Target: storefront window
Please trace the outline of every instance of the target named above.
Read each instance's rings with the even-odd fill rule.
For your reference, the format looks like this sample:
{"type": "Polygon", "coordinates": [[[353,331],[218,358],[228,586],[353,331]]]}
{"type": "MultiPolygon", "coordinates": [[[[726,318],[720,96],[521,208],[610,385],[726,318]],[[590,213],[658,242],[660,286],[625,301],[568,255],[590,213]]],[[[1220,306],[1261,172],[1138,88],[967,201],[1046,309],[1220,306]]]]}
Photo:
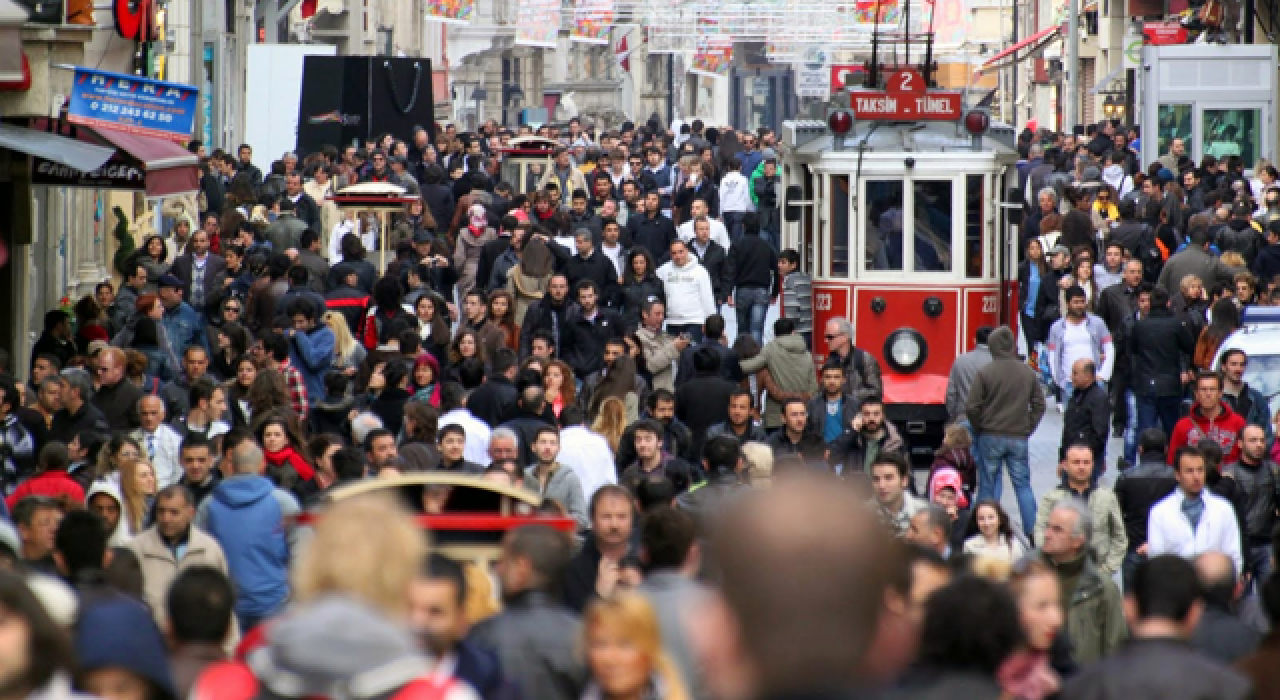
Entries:
{"type": "Polygon", "coordinates": [[[937,181],[913,181],[914,235],[914,253],[913,270],[920,272],[946,272],[952,270],[953,181],[949,180],[937,181]]]}
{"type": "Polygon", "coordinates": [[[968,175],[966,181],[965,256],[965,275],[969,278],[982,278],[983,252],[983,239],[985,192],[984,184],[985,178],[981,175],[968,175]]]}
{"type": "Polygon", "coordinates": [[[832,277],[847,277],[849,273],[849,266],[850,180],[849,176],[832,176],[829,196],[831,209],[829,219],[831,223],[830,256],[832,277]]]}
{"type": "Polygon", "coordinates": [[[1158,111],[1158,140],[1156,157],[1162,156],[1168,153],[1173,139],[1183,139],[1189,153],[1191,149],[1192,129],[1192,106],[1181,104],[1174,105],[1168,104],[1161,104],[1158,111]]]}
{"type": "Polygon", "coordinates": [[[877,181],[866,181],[867,220],[865,227],[864,253],[866,270],[903,270],[904,240],[904,190],[902,181],[877,181]]]}
{"type": "Polygon", "coordinates": [[[1239,156],[1246,167],[1252,167],[1257,157],[1258,127],[1260,120],[1260,112],[1256,109],[1204,109],[1202,113],[1203,119],[1203,155],[1211,155],[1219,159],[1231,156],[1239,156]]]}

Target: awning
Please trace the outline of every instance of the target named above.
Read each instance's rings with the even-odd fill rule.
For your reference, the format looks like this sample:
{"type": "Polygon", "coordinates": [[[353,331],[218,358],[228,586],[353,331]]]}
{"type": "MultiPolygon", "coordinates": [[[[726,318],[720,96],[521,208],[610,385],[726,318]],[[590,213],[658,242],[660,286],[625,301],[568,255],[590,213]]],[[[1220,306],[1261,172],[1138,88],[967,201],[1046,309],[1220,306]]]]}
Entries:
{"type": "Polygon", "coordinates": [[[111,158],[114,149],[46,132],[4,123],[0,123],[0,147],[35,156],[82,171],[92,171],[102,167],[111,158]]]}
{"type": "Polygon", "coordinates": [[[978,73],[983,73],[1002,68],[1024,60],[1042,51],[1046,46],[1059,37],[1061,30],[1061,26],[1055,26],[1040,31],[1003,50],[984,63],[978,73]]]}
{"type": "Polygon", "coordinates": [[[195,193],[200,187],[199,161],[197,156],[176,143],[163,139],[97,127],[93,133],[141,163],[145,172],[145,190],[148,197],[159,197],[195,193]]]}

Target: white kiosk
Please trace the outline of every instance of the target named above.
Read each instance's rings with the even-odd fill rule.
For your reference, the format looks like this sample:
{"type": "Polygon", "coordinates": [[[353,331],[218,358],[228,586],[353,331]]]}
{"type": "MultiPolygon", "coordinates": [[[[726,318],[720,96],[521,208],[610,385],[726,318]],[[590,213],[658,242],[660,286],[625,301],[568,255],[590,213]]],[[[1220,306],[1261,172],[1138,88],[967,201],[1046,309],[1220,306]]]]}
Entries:
{"type": "Polygon", "coordinates": [[[1273,45],[1209,45],[1145,46],[1142,55],[1140,101],[1142,149],[1141,160],[1144,167],[1168,152],[1170,143],[1177,137],[1185,140],[1188,155],[1198,164],[1205,154],[1220,158],[1239,155],[1246,169],[1251,170],[1259,157],[1276,160],[1277,130],[1275,112],[1278,104],[1277,47],[1273,45]]]}

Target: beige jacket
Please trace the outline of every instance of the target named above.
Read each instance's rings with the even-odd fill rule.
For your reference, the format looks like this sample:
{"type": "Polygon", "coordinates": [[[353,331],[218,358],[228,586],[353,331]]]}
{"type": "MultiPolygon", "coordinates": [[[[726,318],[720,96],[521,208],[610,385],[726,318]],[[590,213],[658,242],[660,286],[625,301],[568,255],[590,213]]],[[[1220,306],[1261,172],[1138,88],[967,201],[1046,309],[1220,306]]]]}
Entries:
{"type": "MultiPolygon", "coordinates": [[[[1128,536],[1118,501],[1113,491],[1104,487],[1096,487],[1089,492],[1088,503],[1093,522],[1091,539],[1089,548],[1096,566],[1103,575],[1108,577],[1120,569],[1128,548],[1128,536]]],[[[1061,485],[1044,494],[1037,510],[1037,521],[1034,528],[1036,542],[1042,543],[1050,514],[1057,503],[1068,496],[1068,490],[1061,485]]]]}
{"type": "Polygon", "coordinates": [[[180,571],[193,566],[209,566],[229,575],[226,558],[219,544],[210,536],[194,526],[191,527],[187,548],[181,561],[176,560],[172,551],[164,542],[157,529],[154,525],[135,537],[128,546],[138,557],[143,575],[144,599],[151,607],[159,623],[165,617],[165,600],[169,587],[180,571]]]}
{"type": "Polygon", "coordinates": [[[679,359],[680,351],[676,349],[675,340],[672,336],[664,332],[655,333],[641,326],[636,333],[641,345],[642,354],[647,368],[652,376],[652,386],[654,390],[663,389],[674,392],[674,365],[679,359]]]}

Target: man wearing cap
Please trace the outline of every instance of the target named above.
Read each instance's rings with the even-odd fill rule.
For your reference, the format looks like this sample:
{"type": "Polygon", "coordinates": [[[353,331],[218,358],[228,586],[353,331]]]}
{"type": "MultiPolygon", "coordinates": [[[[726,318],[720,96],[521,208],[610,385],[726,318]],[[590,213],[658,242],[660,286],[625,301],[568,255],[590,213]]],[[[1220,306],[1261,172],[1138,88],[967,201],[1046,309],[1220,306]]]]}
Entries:
{"type": "Polygon", "coordinates": [[[201,315],[183,300],[183,282],[172,274],[165,274],[160,277],[158,284],[158,295],[165,312],[162,323],[172,348],[185,348],[191,345],[207,347],[201,315]]]}

